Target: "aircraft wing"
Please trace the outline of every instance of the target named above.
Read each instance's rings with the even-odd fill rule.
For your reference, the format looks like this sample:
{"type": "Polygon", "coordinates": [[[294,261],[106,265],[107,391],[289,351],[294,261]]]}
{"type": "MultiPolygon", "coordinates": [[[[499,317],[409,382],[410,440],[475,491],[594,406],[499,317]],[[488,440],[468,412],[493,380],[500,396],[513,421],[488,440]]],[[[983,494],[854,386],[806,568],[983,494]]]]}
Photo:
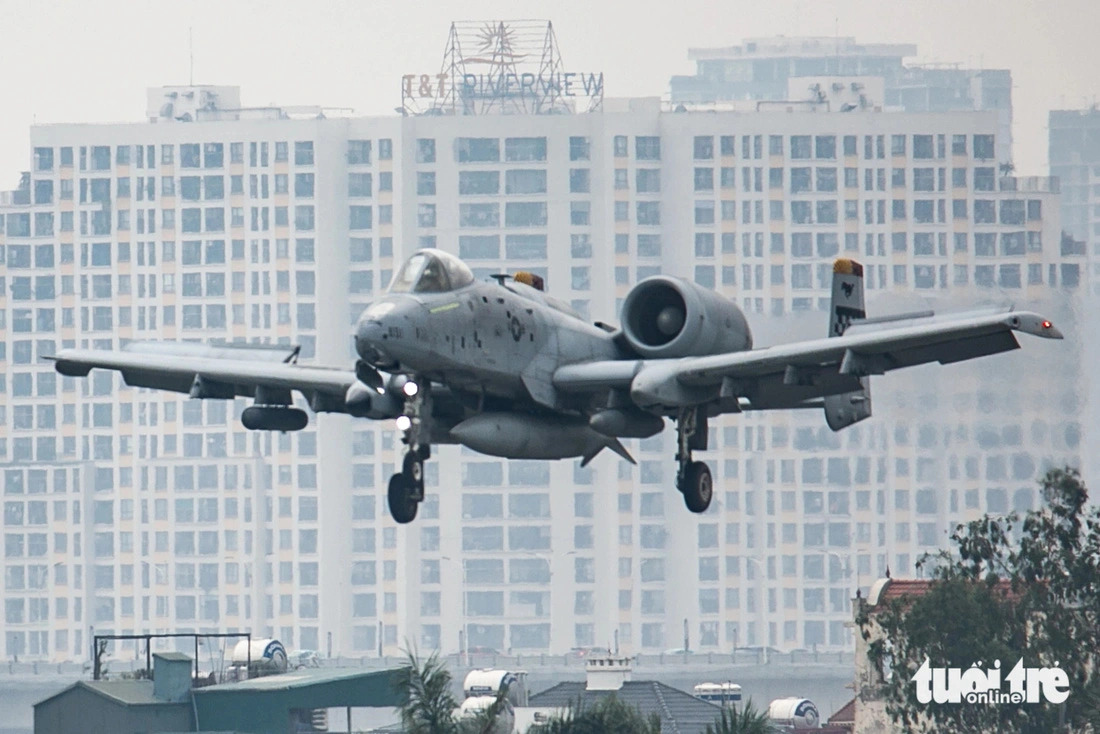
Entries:
{"type": "Polygon", "coordinates": [[[346,392],[357,381],[354,370],[299,365],[295,362],[298,350],[292,347],[232,346],[210,346],[188,343],[135,342],[118,351],[74,349],[62,349],[52,358],[59,373],[70,376],[85,376],[93,367],[118,371],[127,385],[186,393],[199,398],[267,397],[275,404],[290,404],[290,391],[298,391],[308,399],[314,410],[333,410],[343,403],[346,392]]]}
{"type": "Polygon", "coordinates": [[[694,405],[717,403],[722,411],[800,407],[824,397],[859,390],[861,377],[932,362],[947,364],[1019,348],[1014,331],[1060,340],[1062,335],[1046,318],[1031,312],[1001,311],[934,316],[887,323],[856,322],[841,336],[805,341],[753,350],[679,359],[610,361],[564,366],[555,371],[553,382],[558,391],[583,393],[611,389],[629,389],[633,402],[649,411],[664,412],[694,405]]]}

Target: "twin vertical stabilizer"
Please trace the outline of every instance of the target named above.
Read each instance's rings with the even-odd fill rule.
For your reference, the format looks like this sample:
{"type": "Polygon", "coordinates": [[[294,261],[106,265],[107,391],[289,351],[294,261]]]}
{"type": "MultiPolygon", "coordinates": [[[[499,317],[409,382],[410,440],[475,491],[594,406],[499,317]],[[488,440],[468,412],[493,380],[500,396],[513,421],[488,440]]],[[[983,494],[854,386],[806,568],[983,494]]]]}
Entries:
{"type": "MultiPolygon", "coordinates": [[[[834,264],[829,324],[829,337],[835,337],[843,335],[853,320],[865,319],[863,265],[853,260],[841,257],[834,264]]],[[[864,377],[860,380],[862,389],[851,392],[824,397],[824,411],[828,425],[834,432],[872,416],[869,378],[864,377]]]]}

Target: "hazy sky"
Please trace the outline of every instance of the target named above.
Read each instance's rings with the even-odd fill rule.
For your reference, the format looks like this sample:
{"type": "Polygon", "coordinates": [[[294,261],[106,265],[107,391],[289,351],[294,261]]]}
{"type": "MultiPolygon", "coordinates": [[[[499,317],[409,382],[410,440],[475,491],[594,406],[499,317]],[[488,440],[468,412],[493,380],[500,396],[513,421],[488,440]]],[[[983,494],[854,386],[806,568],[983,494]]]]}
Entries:
{"type": "Polygon", "coordinates": [[[169,2],[0,0],[0,72],[5,92],[0,117],[0,189],[11,189],[29,162],[28,129],[33,122],[136,121],[143,119],[146,87],[187,83],[189,71],[188,30],[193,29],[194,81],[242,86],[242,104],[312,104],[355,108],[359,114],[391,114],[400,103],[400,77],[407,73],[437,73],[451,20],[536,18],[553,20],[566,69],[604,71],[606,96],[655,96],[667,93],[669,76],[694,72],[687,48],[736,44],[748,37],[787,35],[853,36],[860,42],[906,42],[918,44],[918,60],[1011,69],[1014,81],[1016,164],[1020,175],[1046,172],[1048,109],[1084,106],[1100,101],[1100,45],[1094,41],[1100,19],[1099,0],[731,0],[724,2],[559,0],[552,2],[467,0],[341,1],[169,2]]]}

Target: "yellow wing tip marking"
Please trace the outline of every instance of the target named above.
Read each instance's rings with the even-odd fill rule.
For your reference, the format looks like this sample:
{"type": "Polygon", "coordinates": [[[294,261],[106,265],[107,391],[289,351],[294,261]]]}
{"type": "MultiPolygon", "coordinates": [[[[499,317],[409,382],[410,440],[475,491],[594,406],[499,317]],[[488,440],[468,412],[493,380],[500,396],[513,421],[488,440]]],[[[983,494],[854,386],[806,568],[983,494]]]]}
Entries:
{"type": "Polygon", "coordinates": [[[853,275],[859,277],[863,277],[863,266],[857,261],[847,258],[839,258],[834,261],[834,274],[840,274],[853,275]]]}

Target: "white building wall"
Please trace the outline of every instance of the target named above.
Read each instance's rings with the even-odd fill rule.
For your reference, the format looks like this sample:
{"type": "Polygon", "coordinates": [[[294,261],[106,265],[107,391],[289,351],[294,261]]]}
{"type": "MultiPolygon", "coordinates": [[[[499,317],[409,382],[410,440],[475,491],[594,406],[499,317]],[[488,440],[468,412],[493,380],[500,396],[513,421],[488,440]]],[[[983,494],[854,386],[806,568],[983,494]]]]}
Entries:
{"type": "Polygon", "coordinates": [[[52,368],[39,358],[64,345],[117,347],[127,339],[236,339],[307,344],[303,360],[347,366],[353,317],[385,287],[396,264],[421,245],[463,254],[480,275],[528,268],[545,274],[550,292],[593,318],[616,323],[618,305],[638,278],[663,271],[710,283],[746,309],[760,344],[822,334],[832,258],[856,256],[866,265],[870,308],[879,311],[929,301],[1034,300],[1058,291],[1075,258],[1060,255],[1053,193],[1004,190],[993,161],[973,158],[974,136],[994,134],[996,113],[667,113],[653,100],[606,100],[603,113],[563,116],[415,117],[45,126],[32,129],[31,149],[53,149],[53,165],[31,171],[30,200],[40,180],[54,183],[51,202],[6,205],[4,290],[7,402],[0,455],[5,464],[5,654],[66,660],[87,655],[89,630],[122,632],[248,629],[336,655],[395,653],[407,641],[453,653],[460,645],[558,653],[576,645],[608,645],[635,652],[681,647],[685,619],[693,649],[724,650],[737,646],[847,648],[851,590],[886,571],[909,576],[920,553],[941,547],[955,521],[1035,504],[1034,480],[1046,466],[1080,460],[1070,378],[1077,376],[1072,344],[1025,344],[1023,351],[973,364],[876,380],[874,419],[834,436],[818,413],[728,416],[712,424],[709,460],[719,487],[713,508],[700,518],[686,512],[673,489],[672,434],[630,442],[638,468],[607,454],[582,471],[574,462],[507,462],[451,446],[436,447],[428,467],[429,495],[415,524],[397,528],[385,508],[385,486],[399,456],[392,426],[324,414],[297,436],[248,434],[236,420],[247,401],[226,405],[118,387],[116,381],[57,379],[56,395],[33,395],[52,368]],[[102,203],[80,203],[81,180],[110,178],[112,226],[109,235],[81,234],[102,203]],[[137,183],[150,169],[118,163],[118,146],[154,145],[155,200],[137,202],[137,183]],[[222,176],[225,199],[184,202],[183,176],[222,176]],[[225,232],[183,233],[185,209],[223,209],[225,232]],[[222,144],[221,167],[184,169],[181,144],[222,144]],[[466,163],[457,157],[461,138],[497,139],[500,160],[466,163]],[[184,262],[185,241],[225,240],[224,262],[184,262]],[[499,174],[497,192],[463,195],[459,184],[469,172],[499,174]],[[507,160],[517,138],[545,138],[545,160],[507,160]],[[110,145],[109,169],[80,171],[79,150],[110,145]],[[471,227],[468,204],[496,206],[500,224],[471,227]],[[545,205],[545,221],[510,222],[516,204],[545,205]],[[25,308],[53,310],[54,331],[27,324],[25,308]],[[811,191],[791,193],[792,169],[810,168],[811,191]],[[54,234],[33,235],[34,214],[54,213],[54,234]],[[1000,223],[1005,202],[1022,201],[1023,223],[1000,223]],[[138,212],[156,210],[157,232],[137,232],[138,212]],[[978,200],[993,202],[994,223],[973,223],[978,200]],[[931,135],[931,159],[914,158],[915,135],[931,135]],[[818,168],[835,168],[836,191],[818,189],[818,168]],[[915,169],[931,168],[933,191],[915,191],[915,169]],[[53,276],[56,294],[34,296],[35,278],[53,276]],[[975,173],[993,167],[992,191],[976,191],[975,173]],[[794,136],[810,136],[810,158],[794,158],[794,136]],[[931,200],[931,222],[914,222],[916,201],[931,200]],[[184,325],[184,306],[203,305],[199,326],[184,325]],[[110,265],[91,264],[100,242],[110,242],[110,265]],[[793,223],[797,202],[809,202],[812,222],[793,223]],[[37,245],[54,245],[54,261],[34,261],[37,245]],[[30,490],[30,457],[47,472],[30,490]],[[96,275],[111,275],[109,295],[97,296],[96,275]],[[210,277],[225,276],[223,295],[210,295],[210,277]],[[509,194],[509,170],[514,183],[547,185],[509,194]],[[966,155],[950,152],[955,135],[966,137],[966,155]],[[118,231],[118,210],[130,212],[130,230],[118,231]],[[312,157],[296,158],[296,143],[311,143],[312,157]],[[72,168],[59,163],[64,147],[75,149],[72,168]],[[59,230],[66,211],[74,212],[72,233],[59,230]],[[131,197],[118,196],[119,178],[130,180],[131,197]],[[130,261],[118,263],[119,244],[129,242],[130,261]],[[210,306],[225,306],[225,324],[211,317],[210,306]],[[903,136],[905,153],[891,154],[894,135],[903,136]],[[73,200],[59,198],[65,180],[73,182],[73,200]],[[96,308],[110,308],[111,322],[96,322],[96,308]],[[844,136],[856,136],[855,155],[846,154],[844,136]],[[203,295],[183,293],[196,275],[203,295]],[[904,202],[904,219],[893,217],[894,200],[904,202]],[[435,193],[417,187],[434,173],[435,193]],[[1019,286],[1004,265],[1020,265],[1019,286]]]}

